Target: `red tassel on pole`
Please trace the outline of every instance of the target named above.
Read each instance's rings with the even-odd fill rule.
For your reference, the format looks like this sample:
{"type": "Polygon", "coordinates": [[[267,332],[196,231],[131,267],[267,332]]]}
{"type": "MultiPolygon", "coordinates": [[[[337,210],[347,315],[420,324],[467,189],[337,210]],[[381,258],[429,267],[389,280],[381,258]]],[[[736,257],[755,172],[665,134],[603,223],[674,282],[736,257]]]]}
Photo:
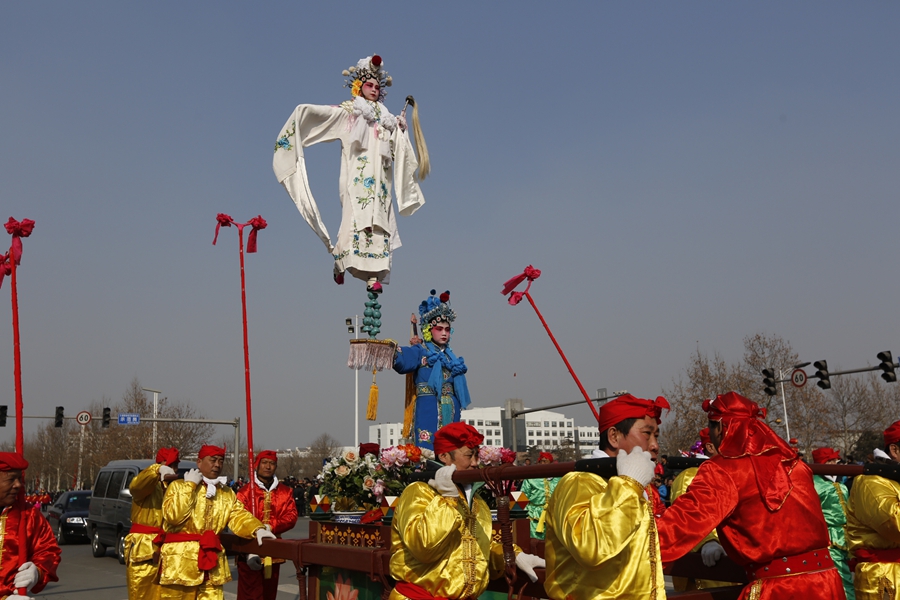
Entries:
{"type": "MultiPolygon", "coordinates": [[[[243,227],[250,225],[252,229],[248,240],[247,253],[256,253],[256,235],[259,230],[263,229],[268,225],[260,215],[243,224],[238,224],[227,214],[219,213],[217,217],[216,236],[213,243],[215,245],[220,227],[233,225],[238,228],[241,286],[242,320],[244,361],[248,454],[248,476],[250,488],[250,512],[257,516],[255,475],[254,468],[253,435],[251,390],[246,295],[244,256],[243,227]]],[[[239,448],[235,448],[235,462],[239,460],[239,448]]]]}
{"type": "Polygon", "coordinates": [[[502,292],[503,295],[510,294],[509,303],[514,306],[519,303],[523,297],[527,298],[537,315],[571,375],[575,381],[578,387],[599,423],[599,414],[591,399],[571,366],[564,353],[529,293],[531,283],[540,276],[541,272],[529,265],[522,274],[516,276],[505,282],[502,292]],[[520,283],[526,279],[529,281],[524,292],[519,292],[513,291],[520,283]]]}

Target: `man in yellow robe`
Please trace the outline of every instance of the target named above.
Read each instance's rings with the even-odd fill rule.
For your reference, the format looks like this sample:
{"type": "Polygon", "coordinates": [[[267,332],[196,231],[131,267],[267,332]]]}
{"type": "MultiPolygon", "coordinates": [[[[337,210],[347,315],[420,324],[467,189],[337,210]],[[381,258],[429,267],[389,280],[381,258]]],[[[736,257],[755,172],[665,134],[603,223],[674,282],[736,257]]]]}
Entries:
{"type": "MultiPolygon", "coordinates": [[[[401,494],[394,514],[390,571],[397,584],[391,593],[390,600],[429,600],[435,598],[461,599],[478,597],[486,588],[490,579],[501,576],[505,569],[502,545],[492,541],[492,522],[489,507],[476,493],[477,485],[457,485],[452,480],[454,471],[476,468],[478,463],[478,448],[484,437],[472,427],[460,421],[443,427],[434,434],[434,450],[437,457],[444,465],[429,483],[417,482],[410,485],[401,494]]],[[[533,568],[544,566],[544,560],[516,549],[516,565],[534,581],[538,580],[533,568]]]]}
{"type": "Polygon", "coordinates": [[[158,600],[160,592],[157,581],[158,569],[158,559],[153,541],[162,532],[162,507],[165,491],[167,487],[166,476],[175,476],[179,461],[179,451],[174,448],[160,448],[156,457],[156,463],[141,471],[131,482],[129,488],[132,496],[131,520],[133,525],[125,539],[126,576],[129,600],[158,600]]]}
{"type": "MultiPolygon", "coordinates": [[[[875,475],[862,475],[855,478],[849,494],[849,509],[846,526],[846,537],[849,549],[857,561],[855,569],[854,584],[857,600],[881,600],[885,598],[900,600],[900,483],[875,475]]],[[[900,421],[896,421],[884,433],[885,451],[892,461],[900,463],[900,421]]]]}
{"type": "Polygon", "coordinates": [[[588,472],[572,472],[562,477],[549,501],[545,553],[547,565],[545,588],[549,598],[556,600],[661,600],[665,598],[665,585],[652,503],[644,489],[654,477],[654,460],[658,453],[658,427],[662,409],[670,407],[664,397],[651,401],[624,395],[604,405],[599,412],[600,449],[610,456],[616,457],[618,475],[607,480],[588,472]]]}
{"type": "Polygon", "coordinates": [[[163,501],[163,526],[165,533],[161,536],[160,575],[161,600],[223,600],[223,584],[231,580],[231,574],[224,551],[217,536],[227,527],[236,535],[247,538],[255,536],[260,546],[265,538],[276,539],[274,535],[237,500],[235,494],[226,484],[226,478],[220,474],[224,460],[225,448],[203,445],[198,455],[198,468],[187,471],[183,481],[175,481],[170,484],[163,501]]]}

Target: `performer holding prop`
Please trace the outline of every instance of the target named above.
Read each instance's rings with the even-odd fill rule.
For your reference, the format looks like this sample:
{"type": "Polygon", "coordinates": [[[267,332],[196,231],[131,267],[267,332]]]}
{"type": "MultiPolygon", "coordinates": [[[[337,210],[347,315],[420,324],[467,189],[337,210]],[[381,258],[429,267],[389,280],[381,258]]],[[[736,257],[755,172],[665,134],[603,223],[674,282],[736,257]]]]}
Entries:
{"type": "Polygon", "coordinates": [[[286,122],[275,143],[273,166],[278,181],[284,186],[304,218],[324,243],[334,260],[334,279],[339,284],[343,283],[345,271],[366,282],[368,291],[378,293],[389,280],[392,252],[401,245],[391,198],[391,186],[395,187],[400,215],[410,216],[425,202],[414,172],[419,169],[418,179],[423,179],[430,170],[427,148],[418,123],[416,104],[411,96],[406,99],[413,107],[413,127],[419,154],[418,161],[411,145],[404,116],[396,117],[383,104],[387,88],[393,83],[379,55],[362,58],[355,66],[343,71],[352,98],[337,106],[298,105],[286,122]],[[339,190],[342,207],[342,220],[336,242],[332,243],[308,184],[303,148],[336,140],[340,141],[342,149],[339,190]]]}
{"type": "Polygon", "coordinates": [[[436,431],[446,425],[459,421],[461,409],[465,408],[471,403],[465,376],[467,368],[462,358],[455,355],[449,345],[455,313],[449,306],[449,290],[436,297],[435,290],[431,290],[431,295],[420,304],[419,310],[423,341],[409,347],[399,348],[394,359],[394,370],[400,374],[415,373],[416,395],[412,412],[407,412],[408,422],[404,424],[404,436],[409,436],[408,430],[410,423],[414,425],[412,436],[417,446],[433,450],[433,437],[436,431]]]}
{"type": "Polygon", "coordinates": [[[401,246],[391,194],[392,185],[396,191],[399,213],[404,216],[412,215],[425,202],[417,180],[425,178],[430,170],[427,147],[419,125],[416,103],[412,96],[407,96],[407,105],[413,104],[412,125],[419,155],[417,159],[408,135],[404,109],[399,118],[390,113],[383,102],[392,81],[380,56],[372,54],[343,72],[352,97],[338,106],[297,105],[281,131],[274,146],[273,169],[278,180],[286,189],[303,217],[321,239],[334,260],[334,281],[343,285],[345,272],[366,282],[368,295],[361,331],[368,335],[368,339],[352,339],[348,366],[353,369],[372,371],[373,379],[367,411],[367,419],[377,419],[378,390],[374,377],[376,372],[391,366],[396,345],[392,340],[376,340],[380,327],[381,307],[378,296],[389,281],[392,253],[401,246]],[[342,219],[336,242],[332,242],[310,190],[303,151],[306,146],[340,140],[342,152],[339,186],[342,219]]]}

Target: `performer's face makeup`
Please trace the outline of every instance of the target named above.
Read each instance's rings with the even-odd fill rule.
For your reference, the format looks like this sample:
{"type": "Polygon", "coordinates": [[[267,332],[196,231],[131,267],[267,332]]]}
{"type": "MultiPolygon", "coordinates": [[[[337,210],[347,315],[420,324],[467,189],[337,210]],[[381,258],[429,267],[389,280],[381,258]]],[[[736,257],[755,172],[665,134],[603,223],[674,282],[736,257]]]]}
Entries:
{"type": "Polygon", "coordinates": [[[197,464],[200,471],[203,476],[210,479],[218,478],[222,469],[225,457],[221,456],[206,456],[199,460],[197,464]]]}
{"type": "Polygon", "coordinates": [[[658,441],[659,433],[659,429],[655,419],[651,417],[645,417],[640,419],[636,419],[627,436],[613,428],[612,431],[615,431],[614,438],[611,442],[617,450],[624,450],[630,453],[634,447],[640,447],[644,450],[650,452],[654,461],[657,459],[659,452],[659,446],[658,441]]]}
{"type": "Polygon", "coordinates": [[[441,321],[432,326],[431,331],[433,342],[442,346],[447,344],[449,340],[451,327],[449,323],[441,321]]]}
{"type": "Polygon", "coordinates": [[[377,101],[380,94],[380,86],[378,82],[374,80],[369,80],[364,82],[361,89],[361,93],[364,98],[370,101],[377,101]]]}
{"type": "Polygon", "coordinates": [[[11,506],[15,502],[18,492],[23,486],[21,479],[22,474],[20,470],[0,472],[0,507],[4,507],[11,506]]]}

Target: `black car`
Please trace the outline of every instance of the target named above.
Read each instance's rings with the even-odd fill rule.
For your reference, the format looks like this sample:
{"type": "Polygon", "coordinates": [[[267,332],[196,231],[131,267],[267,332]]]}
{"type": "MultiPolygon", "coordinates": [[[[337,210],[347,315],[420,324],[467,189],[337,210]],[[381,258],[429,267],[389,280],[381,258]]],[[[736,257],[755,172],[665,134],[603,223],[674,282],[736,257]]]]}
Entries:
{"type": "Polygon", "coordinates": [[[70,491],[62,494],[48,509],[47,518],[52,529],[55,533],[59,545],[78,539],[87,541],[88,537],[85,523],[92,493],[91,491],[70,491]]]}

